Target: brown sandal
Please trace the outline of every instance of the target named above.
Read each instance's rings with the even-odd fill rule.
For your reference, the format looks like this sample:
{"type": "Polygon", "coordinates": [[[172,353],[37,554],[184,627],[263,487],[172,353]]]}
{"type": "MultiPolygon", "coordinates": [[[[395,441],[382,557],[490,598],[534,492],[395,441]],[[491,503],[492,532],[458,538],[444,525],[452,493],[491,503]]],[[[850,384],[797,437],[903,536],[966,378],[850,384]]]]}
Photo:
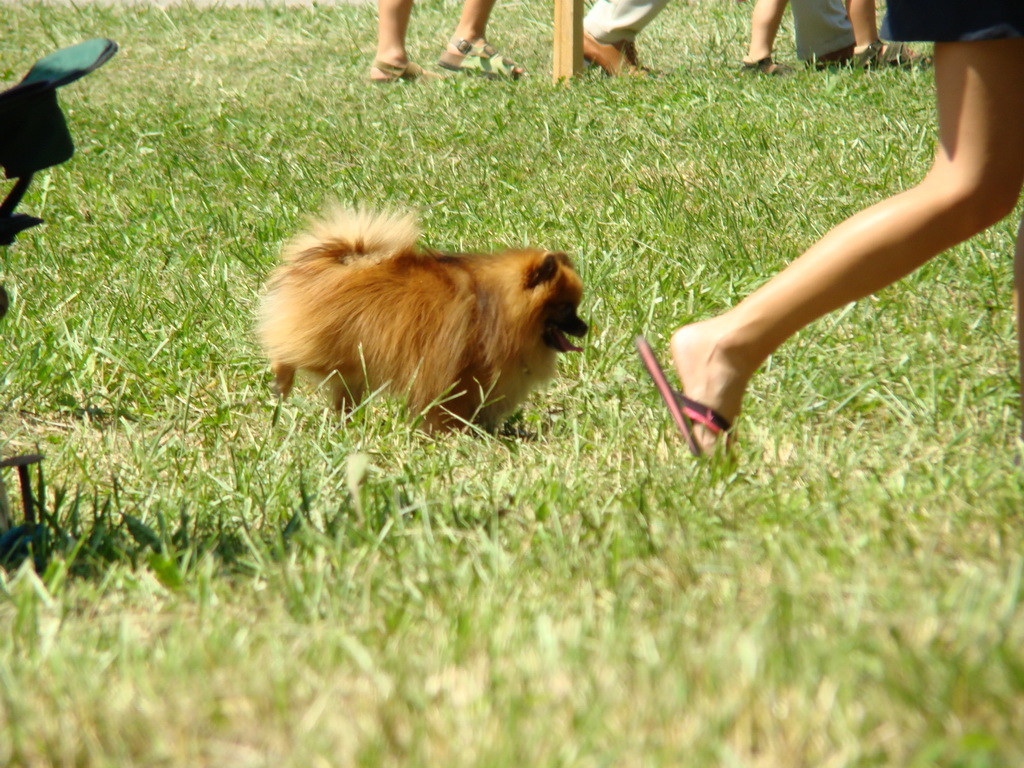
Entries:
{"type": "Polygon", "coordinates": [[[609,44],[601,43],[584,30],[583,39],[583,52],[585,62],[591,66],[599,66],[607,76],[631,75],[648,76],[654,75],[651,69],[640,65],[634,41],[621,41],[617,43],[609,44]]]}
{"type": "Polygon", "coordinates": [[[380,60],[375,60],[371,68],[370,81],[377,83],[385,83],[403,80],[408,81],[441,79],[442,75],[425,70],[414,62],[409,62],[404,65],[396,65],[380,60]],[[385,78],[373,78],[372,73],[373,68],[384,74],[385,78]]]}
{"type": "Polygon", "coordinates": [[[774,62],[773,57],[770,55],[754,62],[742,61],[743,70],[746,72],[755,72],[771,76],[786,76],[793,72],[792,68],[785,65],[774,62]]]}
{"type": "Polygon", "coordinates": [[[894,42],[884,43],[880,40],[876,40],[861,51],[854,51],[852,66],[856,68],[872,69],[880,67],[897,67],[907,69],[917,66],[926,66],[931,63],[928,57],[915,52],[908,46],[901,42],[894,42]]]}

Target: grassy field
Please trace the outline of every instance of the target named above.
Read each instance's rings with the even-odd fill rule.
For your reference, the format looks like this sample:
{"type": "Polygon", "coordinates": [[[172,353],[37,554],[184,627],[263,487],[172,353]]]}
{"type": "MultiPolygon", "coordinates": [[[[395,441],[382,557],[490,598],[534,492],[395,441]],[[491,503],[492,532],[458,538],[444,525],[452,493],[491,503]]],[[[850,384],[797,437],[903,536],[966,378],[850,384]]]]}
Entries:
{"type": "MultiPolygon", "coordinates": [[[[1010,266],[1016,215],[896,286],[819,322],[783,347],[756,378],[741,421],[734,464],[691,460],[633,354],[632,337],[644,332],[661,351],[672,328],[731,305],[848,214],[918,180],[929,166],[935,134],[931,73],[828,71],[772,81],[738,72],[749,26],[749,3],[672,3],[642,39],[642,54],[665,73],[659,80],[609,80],[590,74],[569,89],[550,84],[551,8],[547,2],[498,4],[489,37],[533,72],[519,84],[455,79],[424,86],[372,87],[366,82],[376,20],[373,7],[224,9],[1,6],[0,81],[11,84],[41,55],[92,36],[113,37],[122,50],[106,67],[59,92],[79,150],[72,161],[39,175],[20,209],[47,219],[0,255],[11,311],[0,324],[0,453],[44,452],[50,563],[0,569],[0,766],[638,766],[881,766],[987,768],[1024,765],[1024,485],[1012,458],[1019,425],[1010,266]],[[251,331],[257,298],[282,242],[328,199],[420,210],[427,245],[450,250],[530,243],[572,252],[586,285],[582,314],[594,327],[583,354],[562,360],[560,377],[516,417],[531,439],[462,434],[433,439],[409,429],[400,403],[374,399],[345,422],[308,386],[280,406],[251,331]]],[[[410,30],[411,54],[425,65],[436,59],[460,6],[418,1],[410,30]]],[[[791,28],[783,28],[778,54],[792,63],[791,28]]]]}

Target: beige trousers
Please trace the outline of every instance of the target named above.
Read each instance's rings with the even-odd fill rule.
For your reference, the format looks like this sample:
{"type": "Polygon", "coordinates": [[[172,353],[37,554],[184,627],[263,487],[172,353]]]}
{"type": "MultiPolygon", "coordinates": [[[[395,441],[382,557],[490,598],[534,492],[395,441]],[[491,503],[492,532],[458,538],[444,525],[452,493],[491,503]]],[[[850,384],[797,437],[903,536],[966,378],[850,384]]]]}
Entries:
{"type": "MultiPolygon", "coordinates": [[[[854,44],[854,38],[843,0],[791,0],[798,56],[805,60],[831,53],[854,44]]],[[[584,18],[584,30],[599,42],[609,44],[633,40],[664,8],[670,0],[597,0],[584,18]]]]}

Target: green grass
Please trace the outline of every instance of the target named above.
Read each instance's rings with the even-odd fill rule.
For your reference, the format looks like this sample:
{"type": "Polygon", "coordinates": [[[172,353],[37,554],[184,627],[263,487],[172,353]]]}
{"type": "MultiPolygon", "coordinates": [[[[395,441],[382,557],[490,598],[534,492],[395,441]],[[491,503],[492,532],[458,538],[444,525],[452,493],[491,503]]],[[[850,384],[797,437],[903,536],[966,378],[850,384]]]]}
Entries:
{"type": "MultiPolygon", "coordinates": [[[[424,87],[371,87],[365,82],[376,28],[373,7],[162,9],[1,5],[0,82],[13,83],[43,54],[94,35],[117,39],[122,51],[101,70],[59,92],[79,151],[71,162],[39,174],[21,209],[47,220],[0,254],[0,272],[13,304],[0,326],[0,453],[44,452],[51,562],[38,575],[28,562],[0,573],[0,765],[463,766],[886,766],[986,768],[1024,764],[1024,490],[1011,448],[1019,426],[1010,265],[1017,215],[889,289],[817,323],[781,348],[752,384],[733,465],[690,460],[635,358],[631,338],[642,331],[662,350],[672,328],[730,306],[847,215],[923,177],[935,145],[932,73],[801,72],[784,81],[747,77],[736,71],[748,36],[749,7],[730,3],[671,4],[641,40],[643,55],[666,73],[660,80],[606,80],[590,74],[568,89],[550,84],[550,4],[499,4],[489,36],[534,73],[520,84],[451,80],[424,87]],[[485,249],[526,242],[572,252],[587,286],[582,313],[594,326],[584,354],[563,361],[555,384],[532,397],[518,418],[535,440],[459,435],[430,439],[407,427],[401,404],[376,399],[342,422],[309,387],[279,406],[251,331],[256,301],[282,241],[328,200],[419,209],[428,246],[485,249]]],[[[429,65],[458,15],[457,3],[417,2],[409,37],[413,57],[429,65]]],[[[792,62],[791,30],[783,29],[778,54],[792,62]]]]}

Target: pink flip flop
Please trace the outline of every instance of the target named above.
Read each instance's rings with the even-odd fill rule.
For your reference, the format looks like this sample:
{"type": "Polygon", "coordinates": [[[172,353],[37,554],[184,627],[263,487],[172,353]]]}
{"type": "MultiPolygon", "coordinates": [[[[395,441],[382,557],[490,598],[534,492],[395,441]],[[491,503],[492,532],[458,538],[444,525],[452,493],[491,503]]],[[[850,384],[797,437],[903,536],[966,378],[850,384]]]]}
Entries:
{"type": "Polygon", "coordinates": [[[679,431],[686,441],[691,453],[698,458],[703,453],[693,434],[693,424],[694,420],[717,434],[725,434],[728,445],[728,435],[731,425],[729,421],[713,409],[689,398],[670,386],[649,344],[643,336],[638,336],[635,341],[641,360],[665,403],[679,431]]]}

